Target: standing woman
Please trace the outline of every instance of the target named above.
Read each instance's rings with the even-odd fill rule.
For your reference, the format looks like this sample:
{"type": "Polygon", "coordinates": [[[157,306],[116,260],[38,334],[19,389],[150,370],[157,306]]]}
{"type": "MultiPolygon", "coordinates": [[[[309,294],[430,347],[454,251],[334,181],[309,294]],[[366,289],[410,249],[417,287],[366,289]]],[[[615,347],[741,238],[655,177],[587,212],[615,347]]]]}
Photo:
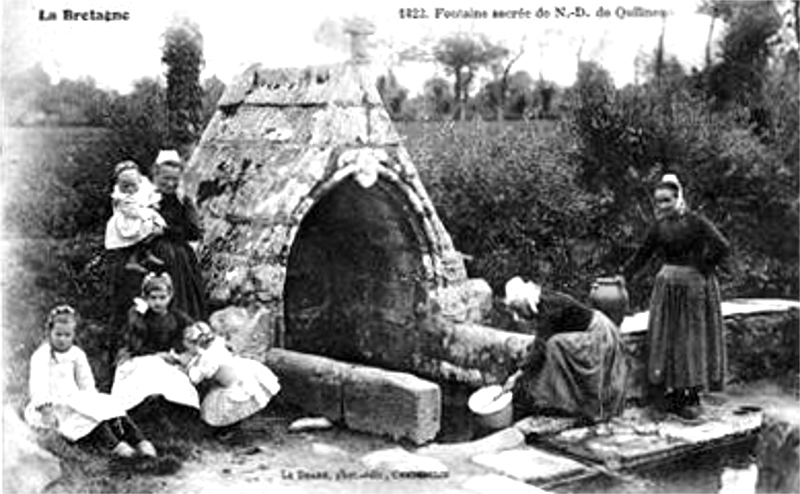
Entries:
{"type": "Polygon", "coordinates": [[[726,356],[719,288],[714,270],[728,254],[730,249],[729,243],[709,220],[689,210],[684,202],[682,185],[674,174],[666,174],[655,187],[656,221],[651,227],[641,247],[622,269],[627,279],[634,276],[654,254],[659,254],[664,262],[656,277],[651,297],[649,318],[648,389],[655,418],[663,418],[664,412],[673,412],[686,419],[697,419],[702,412],[699,395],[700,390],[721,390],[725,385],[726,356]]]}
{"type": "Polygon", "coordinates": [[[189,198],[178,194],[178,187],[185,167],[176,151],[161,151],[156,161],[153,172],[155,185],[162,196],[159,207],[159,211],[167,225],[162,235],[153,241],[153,253],[165,262],[165,268],[172,280],[174,289],[173,300],[173,307],[184,312],[194,320],[207,320],[207,310],[202,276],[197,258],[189,242],[200,240],[202,236],[202,227],[193,201],[189,198]]]}

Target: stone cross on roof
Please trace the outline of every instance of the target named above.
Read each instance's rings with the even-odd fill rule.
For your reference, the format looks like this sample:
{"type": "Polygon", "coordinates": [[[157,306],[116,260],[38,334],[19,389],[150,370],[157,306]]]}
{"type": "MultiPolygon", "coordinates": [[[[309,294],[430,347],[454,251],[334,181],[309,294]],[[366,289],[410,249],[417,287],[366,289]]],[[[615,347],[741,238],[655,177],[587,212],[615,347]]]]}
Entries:
{"type": "Polygon", "coordinates": [[[369,21],[362,18],[354,18],[346,23],[345,30],[351,37],[351,58],[354,63],[369,63],[369,56],[367,48],[367,37],[375,32],[375,26],[369,21]]]}

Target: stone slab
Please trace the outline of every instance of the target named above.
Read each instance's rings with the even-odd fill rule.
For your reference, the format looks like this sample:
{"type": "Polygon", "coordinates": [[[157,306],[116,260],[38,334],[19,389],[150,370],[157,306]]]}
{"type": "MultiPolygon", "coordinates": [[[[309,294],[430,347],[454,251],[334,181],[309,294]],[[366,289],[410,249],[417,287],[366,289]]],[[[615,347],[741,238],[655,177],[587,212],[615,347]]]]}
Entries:
{"type": "Polygon", "coordinates": [[[439,431],[441,422],[441,392],[438,385],[407,373],[383,370],[378,368],[351,364],[316,355],[276,348],[271,350],[266,357],[266,363],[276,374],[282,382],[281,398],[307,412],[335,421],[343,421],[347,427],[359,431],[390,436],[395,439],[406,438],[417,444],[422,444],[433,439],[439,431]]]}
{"type": "Polygon", "coordinates": [[[3,410],[3,431],[4,441],[3,446],[2,491],[10,493],[33,493],[44,492],[47,486],[61,477],[62,471],[59,460],[56,456],[40,447],[36,440],[36,435],[33,431],[10,405],[6,405],[3,410]]]}
{"type": "Polygon", "coordinates": [[[393,472],[423,472],[437,474],[444,476],[449,473],[448,467],[441,461],[434,458],[413,453],[399,447],[370,452],[361,458],[361,463],[367,468],[371,470],[383,470],[393,472]]]}
{"type": "Polygon", "coordinates": [[[649,421],[641,409],[628,409],[623,416],[605,424],[567,430],[556,435],[542,438],[539,443],[548,450],[562,453],[595,464],[602,464],[612,470],[629,469],[677,458],[684,455],[696,453],[712,448],[734,443],[754,436],[761,426],[763,415],[760,411],[744,411],[737,407],[722,405],[705,405],[705,412],[701,421],[690,423],[670,414],[666,420],[657,423],[649,421]]]}
{"type": "MultiPolygon", "coordinates": [[[[784,312],[793,309],[800,309],[800,302],[792,300],[780,299],[731,299],[733,300],[723,301],[721,305],[722,312],[724,317],[748,314],[775,312],[784,312]]],[[[621,333],[635,333],[647,330],[648,325],[649,311],[645,311],[626,316],[620,327],[621,333]]]]}
{"type": "Polygon", "coordinates": [[[766,412],[764,422],[757,448],[758,473],[757,484],[758,490],[752,492],[800,492],[800,428],[797,414],[793,417],[786,419],[770,412],[766,412]]]}
{"type": "Polygon", "coordinates": [[[535,438],[554,435],[573,427],[578,419],[567,417],[554,417],[533,415],[529,417],[524,418],[518,421],[514,424],[514,428],[520,431],[527,438],[535,438]]]}
{"type": "Polygon", "coordinates": [[[388,371],[372,367],[352,366],[344,376],[342,399],[345,423],[351,429],[390,436],[395,439],[406,438],[417,444],[423,444],[433,439],[439,431],[441,423],[441,391],[438,385],[407,373],[388,371]]]}
{"type": "Polygon", "coordinates": [[[298,406],[309,413],[322,416],[333,421],[339,421],[343,419],[343,387],[344,377],[351,365],[328,358],[289,350],[275,348],[268,352],[265,358],[265,363],[278,377],[282,386],[279,396],[288,403],[298,406]]]}
{"type": "Polygon", "coordinates": [[[522,432],[512,426],[485,437],[475,440],[467,442],[443,444],[431,444],[417,450],[418,453],[440,459],[446,462],[457,462],[467,458],[482,454],[489,454],[504,450],[516,448],[524,445],[525,437],[522,432]]]}
{"type": "Polygon", "coordinates": [[[529,483],[538,484],[547,484],[557,482],[565,482],[595,474],[592,468],[571,459],[560,456],[529,446],[519,448],[508,450],[497,453],[479,455],[472,458],[473,462],[489,468],[509,477],[529,483]]]}
{"type": "Polygon", "coordinates": [[[462,486],[466,491],[478,494],[495,494],[499,493],[508,494],[546,494],[547,491],[521,481],[518,481],[505,476],[496,474],[487,474],[469,478],[462,486]]]}

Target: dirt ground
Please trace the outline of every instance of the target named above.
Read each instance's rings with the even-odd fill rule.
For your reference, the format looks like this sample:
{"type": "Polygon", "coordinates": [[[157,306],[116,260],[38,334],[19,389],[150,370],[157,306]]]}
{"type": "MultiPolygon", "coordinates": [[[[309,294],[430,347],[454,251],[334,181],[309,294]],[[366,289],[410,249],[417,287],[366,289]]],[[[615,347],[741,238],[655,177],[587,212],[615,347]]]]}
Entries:
{"type": "MultiPolygon", "coordinates": [[[[241,433],[227,441],[204,433],[199,438],[191,433],[185,437],[175,436],[150,424],[143,425],[165,457],[176,457],[182,463],[175,473],[138,471],[134,468],[114,468],[114,462],[96,453],[75,452],[73,447],[59,453],[66,465],[64,478],[46,490],[55,493],[80,492],[216,493],[229,491],[239,493],[317,493],[352,492],[358,493],[441,492],[465,492],[464,483],[474,477],[490,473],[466,459],[447,463],[448,473],[440,478],[415,479],[399,478],[389,470],[373,470],[361,461],[364,456],[374,451],[399,448],[414,452],[414,445],[347,430],[341,427],[301,432],[289,432],[289,426],[294,420],[303,416],[301,411],[277,404],[241,423],[241,433]]],[[[730,400],[761,406],[765,411],[780,414],[792,422],[800,420],[798,398],[792,390],[773,382],[762,382],[733,387],[726,394],[730,400]]]]}
{"type": "Polygon", "coordinates": [[[440,478],[418,479],[399,478],[392,471],[371,469],[361,462],[362,456],[375,451],[400,448],[413,451],[415,445],[386,438],[356,432],[335,426],[330,429],[290,432],[289,424],[305,415],[299,410],[278,403],[241,423],[241,430],[231,439],[221,439],[205,431],[199,432],[191,427],[181,438],[181,432],[165,431],[160,424],[140,423],[145,433],[155,444],[162,456],[180,463],[178,470],[142,465],[121,465],[100,452],[87,447],[71,446],[56,438],[48,438],[43,446],[60,456],[65,474],[47,489],[47,493],[62,494],[78,492],[163,493],[219,493],[229,489],[235,493],[294,492],[326,493],[341,492],[385,493],[406,492],[464,492],[459,487],[469,477],[483,472],[480,467],[468,464],[458,466],[440,478]]]}

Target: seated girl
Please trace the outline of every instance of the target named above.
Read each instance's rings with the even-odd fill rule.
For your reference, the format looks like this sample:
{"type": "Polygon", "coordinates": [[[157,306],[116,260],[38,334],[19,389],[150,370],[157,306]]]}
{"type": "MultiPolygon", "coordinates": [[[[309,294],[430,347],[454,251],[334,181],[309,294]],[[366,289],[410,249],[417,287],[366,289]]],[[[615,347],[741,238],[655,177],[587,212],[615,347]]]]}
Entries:
{"type": "Polygon", "coordinates": [[[254,360],[233,355],[226,345],[225,337],[214,334],[209,325],[202,321],[186,327],[182,343],[186,350],[183,354],[174,353],[174,359],[182,363],[185,371],[193,383],[210,382],[210,387],[201,404],[201,416],[206,423],[215,427],[228,426],[254,414],[266,407],[272,397],[276,395],[280,389],[277,377],[264,365],[254,360]]]}
{"type": "Polygon", "coordinates": [[[100,445],[120,457],[131,457],[138,453],[147,456],[156,457],[154,445],[146,440],[139,429],[126,414],[125,410],[112,396],[96,391],[93,375],[85,352],[73,343],[77,324],[77,313],[70,306],[62,305],[52,309],[47,318],[48,339],[32,354],[30,365],[30,402],[25,411],[26,421],[34,427],[51,428],[56,430],[70,441],[85,438],[100,445]]]}
{"type": "Polygon", "coordinates": [[[183,351],[183,330],[193,322],[187,315],[171,306],[173,292],[171,277],[165,273],[158,275],[151,273],[143,279],[142,294],[144,306],[131,308],[126,326],[123,332],[125,340],[119,354],[111,394],[116,397],[126,410],[130,410],[150,397],[161,396],[169,402],[199,410],[199,399],[196,389],[185,373],[176,366],[174,353],[183,351]]]}

